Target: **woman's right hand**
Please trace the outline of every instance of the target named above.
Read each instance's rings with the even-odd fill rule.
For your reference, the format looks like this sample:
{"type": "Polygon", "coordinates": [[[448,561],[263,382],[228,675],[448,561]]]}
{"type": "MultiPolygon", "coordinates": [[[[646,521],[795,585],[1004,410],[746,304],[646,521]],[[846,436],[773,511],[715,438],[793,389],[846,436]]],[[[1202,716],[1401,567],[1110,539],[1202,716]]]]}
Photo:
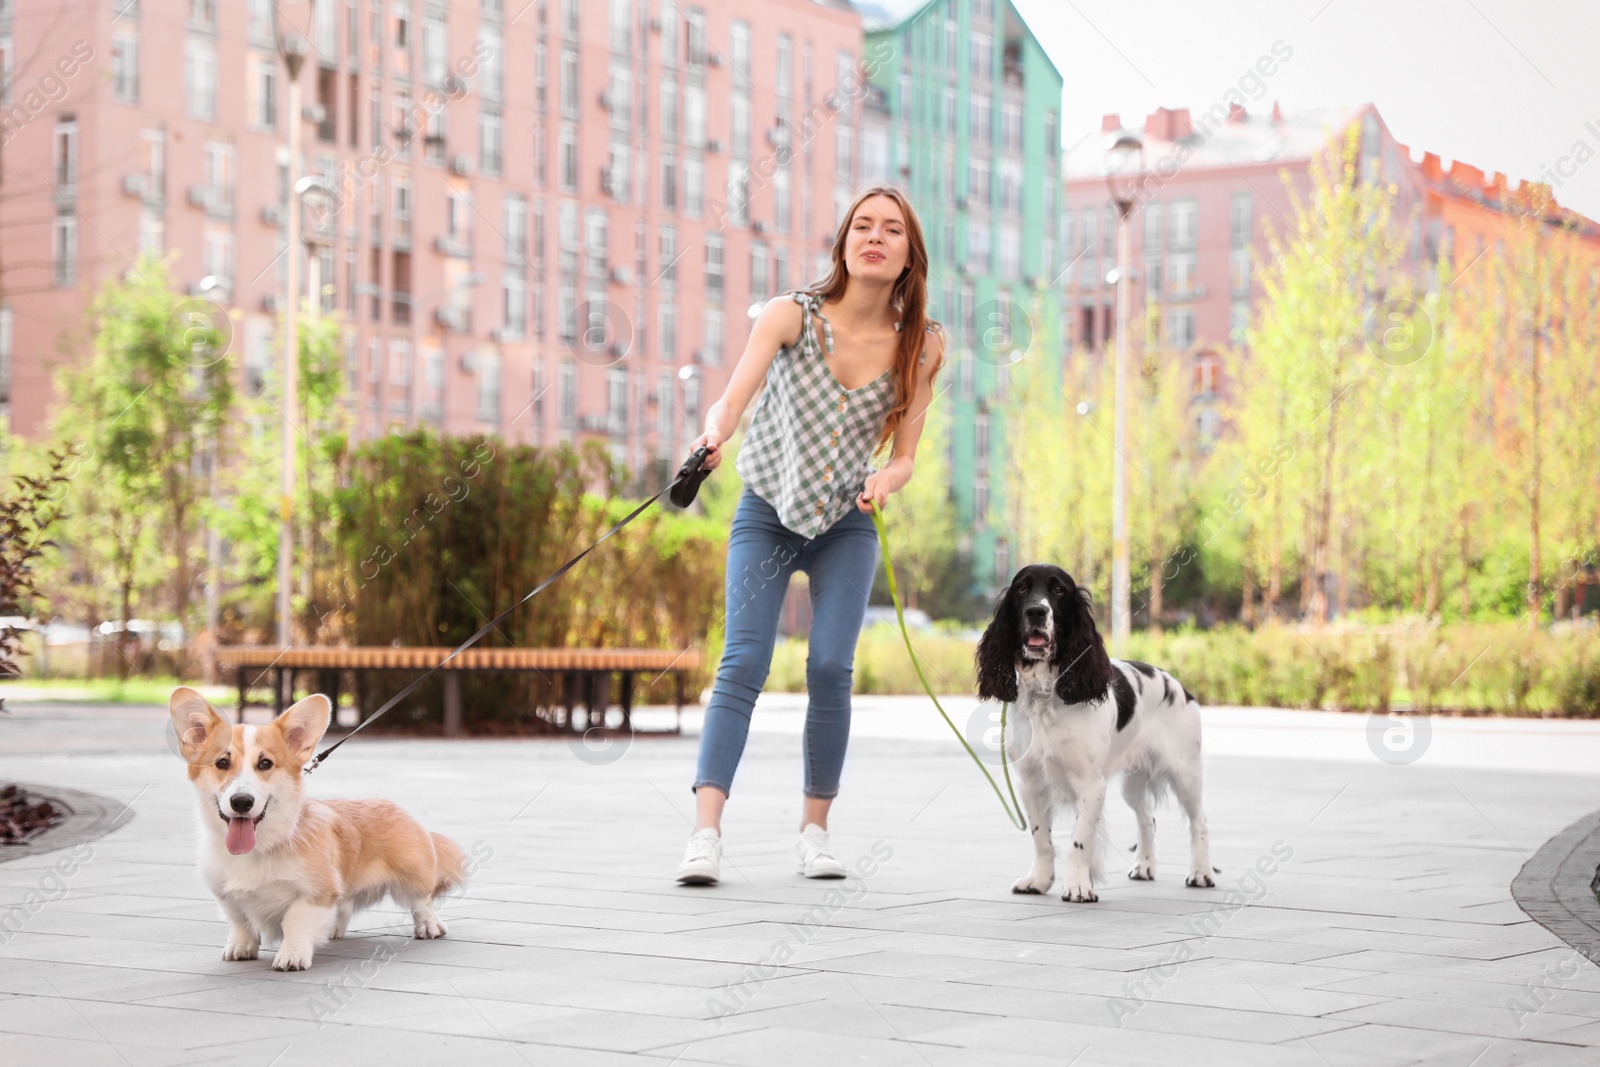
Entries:
{"type": "Polygon", "coordinates": [[[722,439],[720,432],[715,429],[709,429],[692,443],[691,452],[703,446],[708,449],[705,465],[706,469],[715,469],[720,463],[722,458],[720,448],[722,439]]]}

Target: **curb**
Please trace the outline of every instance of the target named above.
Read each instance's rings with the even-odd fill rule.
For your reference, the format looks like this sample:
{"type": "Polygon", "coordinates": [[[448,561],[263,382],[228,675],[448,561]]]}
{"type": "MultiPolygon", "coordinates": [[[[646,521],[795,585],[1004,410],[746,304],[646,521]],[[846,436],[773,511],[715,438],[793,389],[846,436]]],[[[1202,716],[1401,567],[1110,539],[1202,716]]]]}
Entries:
{"type": "Polygon", "coordinates": [[[1600,964],[1600,905],[1590,884],[1600,866],[1600,810],[1580,819],[1547,841],[1524,865],[1512,883],[1511,889],[1514,900],[1526,914],[1592,962],[1600,964]]]}
{"type": "Polygon", "coordinates": [[[58,786],[37,786],[24,782],[16,782],[32,798],[47,799],[65,811],[66,815],[57,823],[39,834],[19,844],[0,846],[0,863],[55,851],[104,836],[126,825],[134,817],[130,806],[95,794],[58,786]]]}

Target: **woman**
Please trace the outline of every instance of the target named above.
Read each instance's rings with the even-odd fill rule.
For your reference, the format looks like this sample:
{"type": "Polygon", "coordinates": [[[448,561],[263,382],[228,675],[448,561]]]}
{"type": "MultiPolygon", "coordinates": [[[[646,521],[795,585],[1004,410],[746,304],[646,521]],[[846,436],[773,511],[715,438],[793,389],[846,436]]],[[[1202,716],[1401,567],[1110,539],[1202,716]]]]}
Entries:
{"type": "Polygon", "coordinates": [[[748,733],[750,714],[769,672],[781,608],[792,572],[804,569],[810,577],[812,614],[807,672],[808,707],[804,733],[804,798],[798,850],[800,873],[813,878],[844,877],[844,868],[832,854],[827,835],[828,812],[838,787],[848,737],[854,653],[878,562],[878,542],[870,511],[907,484],[943,354],[942,332],[925,318],[928,261],[918,221],[902,192],[881,186],[863,192],[845,214],[833,245],[831,273],[816,289],[773,300],[762,311],[722,397],[707,411],[705,432],[694,444],[708,448],[707,466],[721,463],[720,445],[738,426],[745,408],[764,381],[766,385],[735,464],[746,486],[737,507],[727,550],[725,648],[703,726],[696,779],[697,825],[676,876],[681,884],[716,884],[721,855],[720,819],[748,733]],[[867,461],[892,439],[893,457],[880,471],[867,461]]]}

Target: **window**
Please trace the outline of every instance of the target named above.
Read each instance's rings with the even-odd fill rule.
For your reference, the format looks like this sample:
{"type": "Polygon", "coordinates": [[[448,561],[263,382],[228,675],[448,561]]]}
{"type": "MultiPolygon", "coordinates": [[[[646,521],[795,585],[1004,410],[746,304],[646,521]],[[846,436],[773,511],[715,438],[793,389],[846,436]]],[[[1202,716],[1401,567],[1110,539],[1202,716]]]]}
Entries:
{"type": "Polygon", "coordinates": [[[775,87],[775,92],[779,99],[786,99],[792,96],[793,76],[793,52],[792,41],[788,33],[780,33],[777,38],[777,49],[775,87]]]}
{"type": "Polygon", "coordinates": [[[990,267],[990,234],[988,224],[981,220],[971,218],[968,222],[967,261],[969,268],[980,274],[988,274],[990,267]]]}
{"type": "Polygon", "coordinates": [[[989,33],[973,32],[970,42],[972,74],[974,78],[987,81],[993,78],[993,38],[989,33]]]}
{"type": "Polygon", "coordinates": [[[726,192],[728,204],[728,220],[737,226],[746,226],[749,222],[748,213],[750,192],[749,183],[748,164],[738,160],[734,160],[729,163],[726,192]]]}
{"type": "Polygon", "coordinates": [[[497,176],[501,173],[503,158],[503,131],[501,114],[485,109],[479,112],[479,169],[486,176],[497,176]]]}
{"type": "Polygon", "coordinates": [[[684,214],[691,218],[700,218],[704,208],[704,165],[700,159],[685,159],[684,164],[684,214]]]}
{"type": "Polygon", "coordinates": [[[1230,244],[1234,247],[1246,246],[1250,243],[1252,224],[1252,196],[1248,193],[1236,193],[1232,199],[1230,209],[1230,244]]]}
{"type": "Polygon", "coordinates": [[[705,90],[703,86],[693,85],[686,85],[683,89],[684,142],[691,147],[700,148],[705,146],[707,129],[706,124],[707,118],[705,90]]]}
{"type": "Polygon", "coordinates": [[[625,53],[631,48],[631,0],[610,0],[610,47],[614,52],[625,53]]]}
{"type": "Polygon", "coordinates": [[[1168,246],[1175,250],[1191,250],[1195,248],[1197,237],[1197,202],[1192,199],[1174,201],[1169,205],[1168,220],[1168,246]]]}
{"type": "Polygon", "coordinates": [[[628,419],[627,415],[628,379],[626,368],[613,366],[607,370],[607,430],[613,434],[621,434],[626,431],[628,419]]]}
{"type": "Polygon", "coordinates": [[[576,370],[572,362],[568,360],[561,363],[558,369],[558,398],[559,402],[558,417],[562,428],[572,428],[577,422],[577,393],[576,370]]]}
{"type": "Polygon", "coordinates": [[[1002,277],[1014,280],[1020,277],[1021,272],[1020,261],[1021,250],[1020,233],[1016,224],[1006,223],[1000,226],[999,257],[999,270],[1002,277]]]}
{"type": "Polygon", "coordinates": [[[723,290],[724,271],[723,266],[723,238],[720,233],[712,232],[705,235],[705,286],[710,297],[720,300],[723,290]]]}
{"type": "Polygon", "coordinates": [[[723,312],[721,308],[707,306],[703,312],[703,330],[701,352],[701,359],[707,366],[720,367],[723,361],[723,312]]]}
{"type": "Polygon", "coordinates": [[[411,189],[408,175],[398,172],[392,180],[393,208],[393,239],[397,246],[409,245],[412,235],[411,189]]]}
{"type": "Polygon", "coordinates": [[[632,78],[626,62],[614,61],[609,70],[607,87],[605,94],[604,104],[610,115],[610,125],[617,130],[629,130],[631,123],[632,78]]]}
{"type": "Polygon", "coordinates": [[[669,143],[676,140],[679,122],[679,98],[677,84],[668,77],[661,82],[661,134],[662,140],[669,143]]]}
{"type": "Polygon", "coordinates": [[[1244,301],[1235,301],[1230,307],[1230,339],[1234,344],[1243,345],[1247,343],[1249,323],[1249,303],[1244,301]]]}
{"type": "Polygon", "coordinates": [[[547,55],[545,43],[542,39],[536,43],[534,51],[534,77],[535,103],[538,111],[542,114],[545,110],[547,99],[547,55]]]}
{"type": "Polygon", "coordinates": [[[1181,350],[1191,348],[1195,342],[1195,313],[1193,308],[1173,308],[1167,312],[1167,342],[1173,347],[1181,350]]]}
{"type": "Polygon", "coordinates": [[[837,180],[848,183],[852,180],[853,170],[852,159],[853,131],[850,126],[840,123],[835,128],[835,176],[837,180]]]}
{"type": "Polygon", "coordinates": [[[577,308],[576,287],[570,282],[564,280],[558,289],[558,303],[557,310],[559,339],[569,346],[577,344],[577,308]]]}
{"type": "Polygon", "coordinates": [[[732,78],[735,85],[749,86],[751,82],[750,75],[751,34],[749,23],[736,19],[730,26],[730,61],[732,78]]]}
{"type": "Polygon", "coordinates": [[[968,210],[986,209],[991,201],[989,163],[986,159],[976,158],[968,158],[968,210]]]}
{"type": "Polygon", "coordinates": [[[670,0],[666,0],[661,5],[659,20],[660,24],[660,61],[662,66],[670,69],[677,65],[680,52],[678,45],[680,39],[676,4],[670,0]]]}
{"type": "Polygon", "coordinates": [[[570,127],[563,127],[559,134],[558,163],[560,174],[560,187],[563,192],[577,193],[578,171],[577,153],[576,131],[570,127]]]}
{"type": "Polygon", "coordinates": [[[752,242],[750,252],[750,295],[752,302],[764,299],[772,294],[769,288],[769,269],[768,251],[765,245],[758,242],[752,242]]]}
{"type": "Polygon", "coordinates": [[[479,70],[478,89],[483,96],[492,99],[501,99],[504,91],[503,42],[499,28],[487,25],[480,25],[478,37],[479,70]]]}
{"type": "Polygon", "coordinates": [[[389,342],[389,380],[393,385],[403,386],[409,384],[411,373],[411,354],[409,341],[402,339],[394,339],[389,342]]]}
{"type": "Polygon", "coordinates": [[[686,40],[686,61],[690,67],[701,67],[705,65],[708,48],[708,42],[706,34],[706,17],[703,9],[691,7],[685,14],[686,40]]]}
{"type": "MultiPolygon", "coordinates": [[[[112,46],[112,64],[114,97],[118,102],[137,103],[139,99],[139,38],[136,30],[119,27],[114,32],[112,46]]],[[[11,71],[7,69],[3,73],[9,83],[11,71]]],[[[7,48],[6,63],[10,62],[10,49],[7,48]]]]}
{"type": "Polygon", "coordinates": [[[479,354],[478,410],[476,415],[480,421],[498,423],[500,418],[501,358],[497,352],[486,351],[479,354]]]}
{"type": "Polygon", "coordinates": [[[448,30],[444,15],[440,13],[429,12],[424,15],[421,44],[423,77],[426,83],[437,86],[443,83],[448,73],[448,30]]]}
{"type": "Polygon", "coordinates": [[[74,186],[78,175],[78,127],[74,117],[69,115],[58,119],[54,131],[52,153],[52,163],[53,181],[56,186],[66,188],[74,186]]]}
{"type": "Polygon", "coordinates": [[[1167,288],[1169,296],[1182,297],[1195,295],[1196,257],[1195,252],[1172,252],[1167,258],[1167,288]]]}
{"type": "Polygon", "coordinates": [[[791,229],[791,185],[788,171],[780,169],[773,174],[772,181],[774,201],[774,228],[778,233],[787,234],[791,229]]]}
{"type": "Polygon", "coordinates": [[[208,226],[204,235],[202,266],[204,273],[215,277],[220,280],[225,289],[231,289],[234,252],[233,235],[224,227],[208,226]]]}
{"type": "Polygon", "coordinates": [[[277,73],[278,59],[274,56],[254,56],[253,60],[255,67],[253,86],[253,104],[252,113],[253,125],[259,129],[271,131],[277,128],[277,73]]]}
{"type": "Polygon", "coordinates": [[[563,46],[560,61],[560,105],[563,118],[574,119],[578,118],[578,54],[576,48],[569,46],[563,46]]]}
{"type": "Polygon", "coordinates": [[[677,211],[678,194],[677,169],[675,158],[669,153],[664,153],[661,160],[660,192],[661,196],[661,208],[666,211],[673,212],[677,211]]]}
{"type": "Polygon", "coordinates": [[[526,281],[520,271],[508,271],[503,277],[502,283],[503,307],[503,323],[504,333],[507,338],[522,338],[526,332],[526,312],[527,298],[526,281]]]}
{"type": "Polygon", "coordinates": [[[218,213],[232,212],[234,199],[234,149],[232,145],[216,142],[206,142],[204,152],[204,177],[209,199],[208,210],[218,213]]]}
{"type": "Polygon", "coordinates": [[[216,101],[216,55],[214,45],[209,42],[190,39],[186,42],[185,59],[185,94],[187,111],[190,117],[204,121],[213,121],[215,117],[216,101]]]}
{"type": "Polygon", "coordinates": [[[1023,151],[1023,105],[1021,100],[1009,98],[1001,103],[1001,146],[1003,151],[1018,153],[1023,151]]]}
{"type": "Polygon", "coordinates": [[[448,240],[466,255],[470,255],[471,237],[471,213],[470,196],[465,190],[451,189],[447,195],[447,215],[446,224],[448,240]]]}
{"type": "Polygon", "coordinates": [[[73,212],[56,215],[53,228],[54,284],[59,287],[66,287],[76,284],[77,236],[77,217],[73,212]]]}
{"type": "Polygon", "coordinates": [[[1230,289],[1233,296],[1237,297],[1249,295],[1251,284],[1251,249],[1246,246],[1231,249],[1229,258],[1230,276],[1230,289]]]}
{"type": "Polygon", "coordinates": [[[631,198],[630,151],[625,141],[618,141],[610,145],[602,190],[618,203],[629,203],[631,198]]]}
{"type": "Polygon", "coordinates": [[[734,158],[747,160],[750,155],[750,100],[747,93],[735,91],[730,100],[731,114],[730,122],[731,136],[730,152],[734,158]]]}
{"type": "Polygon", "coordinates": [[[991,141],[991,99],[988,94],[975,92],[970,96],[969,123],[969,139],[975,146],[987,146],[991,141]]]}
{"type": "Polygon", "coordinates": [[[675,267],[678,257],[676,246],[675,226],[668,224],[661,227],[659,237],[659,249],[661,268],[657,279],[664,288],[674,288],[676,281],[675,267]]]}
{"type": "Polygon", "coordinates": [[[658,328],[660,339],[659,359],[667,363],[676,363],[677,339],[676,306],[673,302],[664,300],[658,305],[657,312],[658,328]]]}
{"type": "Polygon", "coordinates": [[[527,244],[528,210],[526,197],[516,194],[507,194],[504,201],[503,212],[504,259],[507,264],[520,265],[527,262],[527,244]]]}
{"type": "Polygon", "coordinates": [[[674,389],[674,375],[664,372],[659,375],[656,394],[657,412],[657,434],[662,439],[660,443],[663,448],[670,447],[670,439],[673,434],[673,417],[675,410],[672,400],[674,389]]]}

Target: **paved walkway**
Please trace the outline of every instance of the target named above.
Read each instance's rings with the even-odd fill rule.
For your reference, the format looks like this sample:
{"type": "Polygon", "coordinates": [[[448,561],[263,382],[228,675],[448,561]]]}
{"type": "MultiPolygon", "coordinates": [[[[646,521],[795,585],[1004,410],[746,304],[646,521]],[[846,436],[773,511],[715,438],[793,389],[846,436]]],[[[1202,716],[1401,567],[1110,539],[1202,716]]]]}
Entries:
{"type": "MultiPolygon", "coordinates": [[[[267,962],[221,963],[225,926],[196,872],[194,795],[164,741],[164,709],[22,705],[0,723],[0,778],[72,786],[132,804],[134,818],[62,874],[63,852],[0,863],[0,905],[25,905],[20,931],[0,933],[0,1063],[93,1065],[363,1063],[658,1064],[1080,1065],[1169,1063],[1303,1065],[1600,1063],[1600,971],[1520,912],[1508,890],[1526,855],[1600,802],[1600,730],[1561,724],[1484,724],[1508,733],[1497,742],[1456,745],[1471,723],[1434,722],[1434,750],[1405,767],[1365,754],[1364,719],[1214,711],[1208,793],[1218,891],[1183,889],[1184,829],[1175,810],[1158,814],[1159,880],[1125,882],[1117,855],[1097,906],[1008,893],[1031,859],[1027,839],[1005,822],[991,792],[924,702],[858,697],[858,730],[833,823],[839,855],[872,873],[844,883],[807,883],[792,870],[800,768],[792,696],[764,700],[727,816],[724,884],[712,890],[678,890],[669,880],[689,827],[694,739],[645,738],[600,753],[559,742],[416,742],[361,739],[309,779],[314,794],[390,797],[482,858],[469,891],[445,907],[449,939],[416,943],[392,906],[357,917],[350,941],[323,948],[311,972],[277,975],[267,962]]],[[[1131,815],[1118,798],[1108,804],[1109,837],[1124,847],[1134,839],[1131,815]]]]}

